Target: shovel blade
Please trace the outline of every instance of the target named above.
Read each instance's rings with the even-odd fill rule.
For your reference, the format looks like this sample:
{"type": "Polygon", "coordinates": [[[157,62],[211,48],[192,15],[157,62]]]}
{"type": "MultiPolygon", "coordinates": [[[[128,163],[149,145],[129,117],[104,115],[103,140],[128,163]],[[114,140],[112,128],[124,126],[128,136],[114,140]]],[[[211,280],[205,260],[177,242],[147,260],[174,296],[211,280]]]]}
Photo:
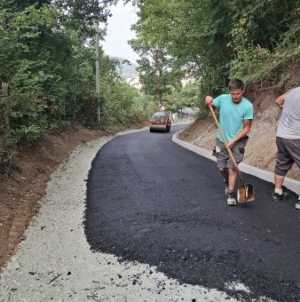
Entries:
{"type": "Polygon", "coordinates": [[[237,191],[237,199],[238,203],[245,203],[250,202],[255,200],[255,198],[254,187],[250,184],[246,184],[241,186],[240,186],[237,191]]]}

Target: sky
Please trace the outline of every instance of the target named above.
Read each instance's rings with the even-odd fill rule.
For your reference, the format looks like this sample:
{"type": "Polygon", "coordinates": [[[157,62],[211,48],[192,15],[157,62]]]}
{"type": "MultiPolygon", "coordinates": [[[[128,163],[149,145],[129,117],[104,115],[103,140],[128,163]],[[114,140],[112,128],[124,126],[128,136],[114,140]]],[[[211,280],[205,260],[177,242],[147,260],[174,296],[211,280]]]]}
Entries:
{"type": "Polygon", "coordinates": [[[129,40],[135,38],[135,33],[130,30],[130,26],[137,21],[137,16],[135,12],[136,8],[129,3],[125,5],[122,0],[120,0],[116,6],[108,6],[108,7],[112,14],[112,16],[108,18],[107,29],[107,34],[105,37],[105,41],[101,41],[105,54],[112,56],[120,57],[128,60],[135,63],[139,56],[135,53],[127,42],[129,40]]]}

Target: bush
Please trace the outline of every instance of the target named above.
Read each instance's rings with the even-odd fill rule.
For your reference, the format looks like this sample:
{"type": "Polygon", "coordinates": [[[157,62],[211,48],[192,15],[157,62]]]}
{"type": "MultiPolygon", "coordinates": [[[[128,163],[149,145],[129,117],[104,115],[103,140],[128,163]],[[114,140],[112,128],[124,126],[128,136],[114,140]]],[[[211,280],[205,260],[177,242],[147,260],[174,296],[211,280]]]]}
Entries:
{"type": "Polygon", "coordinates": [[[13,130],[13,136],[19,141],[23,141],[27,142],[32,143],[39,140],[42,137],[43,133],[42,129],[39,126],[35,125],[31,125],[29,126],[21,126],[21,128],[13,130]]]}

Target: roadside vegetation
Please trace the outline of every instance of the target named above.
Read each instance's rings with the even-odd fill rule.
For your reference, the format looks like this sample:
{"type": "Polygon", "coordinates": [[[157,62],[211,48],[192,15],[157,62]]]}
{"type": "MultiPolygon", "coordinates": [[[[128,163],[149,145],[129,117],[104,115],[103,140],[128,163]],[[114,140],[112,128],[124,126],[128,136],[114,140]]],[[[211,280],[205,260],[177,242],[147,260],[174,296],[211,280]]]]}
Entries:
{"type": "MultiPolygon", "coordinates": [[[[99,51],[100,69],[100,94],[96,94],[95,33],[95,27],[96,21],[105,22],[109,16],[109,12],[95,1],[87,1],[16,0],[12,1],[1,1],[0,8],[0,78],[1,82],[0,107],[0,171],[6,174],[7,166],[11,164],[20,145],[33,145],[40,141],[46,133],[59,133],[78,125],[90,128],[96,128],[104,130],[113,130],[145,120],[144,99],[140,92],[127,84],[119,72],[120,62],[105,55],[100,47],[99,51]],[[100,124],[97,114],[97,108],[100,108],[100,124]]],[[[100,30],[99,34],[100,38],[104,38],[105,32],[100,30]]]]}
{"type": "MultiPolygon", "coordinates": [[[[132,2],[137,8],[139,20],[132,28],[136,33],[136,39],[130,41],[132,48],[139,54],[138,69],[143,91],[138,91],[126,83],[118,71],[120,62],[106,56],[100,46],[99,54],[101,70],[100,95],[95,92],[95,22],[109,22],[109,11],[104,8],[103,1],[81,0],[15,0],[0,2],[0,73],[2,88],[0,103],[0,167],[10,163],[19,145],[25,143],[35,144],[46,133],[55,133],[79,124],[89,128],[112,129],[132,124],[138,120],[147,120],[160,103],[169,111],[174,112],[183,107],[200,107],[199,120],[208,113],[202,106],[203,97],[208,93],[214,95],[226,90],[229,79],[233,77],[243,78],[249,92],[265,87],[273,87],[278,90],[299,85],[300,77],[290,79],[300,62],[300,2],[296,0],[184,0],[125,0],[124,3],[132,2]],[[100,124],[97,115],[97,108],[101,108],[100,124]]],[[[113,0],[106,4],[107,8],[122,0],[113,0]]],[[[105,32],[101,30],[100,37],[104,38],[105,32]]]]}
{"type": "Polygon", "coordinates": [[[235,77],[243,79],[249,92],[263,88],[272,87],[279,90],[291,86],[299,85],[299,77],[291,82],[290,78],[299,65],[300,55],[300,2],[296,0],[226,0],[222,1],[214,0],[158,0],[141,0],[136,2],[139,9],[139,21],[132,27],[137,33],[137,38],[130,42],[132,46],[140,55],[139,68],[142,83],[149,94],[153,95],[168,108],[172,109],[182,102],[191,107],[195,106],[200,107],[199,120],[207,114],[207,110],[201,110],[204,96],[208,94],[216,95],[223,91],[227,91],[227,85],[230,78],[235,77]],[[183,90],[181,82],[183,78],[190,79],[191,85],[183,90]]]}

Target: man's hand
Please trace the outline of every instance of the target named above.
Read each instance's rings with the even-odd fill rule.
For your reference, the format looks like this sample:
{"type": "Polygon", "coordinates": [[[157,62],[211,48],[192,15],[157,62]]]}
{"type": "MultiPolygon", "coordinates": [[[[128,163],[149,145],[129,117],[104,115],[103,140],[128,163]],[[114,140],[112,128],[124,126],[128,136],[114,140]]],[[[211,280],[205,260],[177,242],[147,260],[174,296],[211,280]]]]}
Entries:
{"type": "Polygon", "coordinates": [[[228,149],[231,149],[233,145],[235,142],[231,140],[232,141],[230,141],[223,145],[228,149]]]}
{"type": "Polygon", "coordinates": [[[204,105],[207,107],[210,105],[213,105],[213,97],[209,96],[206,96],[205,99],[204,105]]]}

